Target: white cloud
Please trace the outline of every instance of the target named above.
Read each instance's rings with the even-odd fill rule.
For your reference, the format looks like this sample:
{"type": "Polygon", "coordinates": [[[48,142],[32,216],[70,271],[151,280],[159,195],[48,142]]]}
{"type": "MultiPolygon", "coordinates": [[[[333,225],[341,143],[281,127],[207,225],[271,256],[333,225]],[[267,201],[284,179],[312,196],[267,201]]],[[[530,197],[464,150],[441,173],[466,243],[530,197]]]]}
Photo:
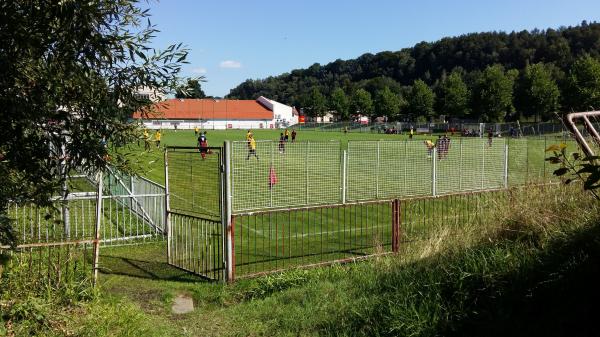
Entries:
{"type": "Polygon", "coordinates": [[[240,62],[232,60],[224,60],[226,61],[221,61],[219,65],[222,68],[241,68],[242,66],[242,64],[240,62]]]}
{"type": "Polygon", "coordinates": [[[199,74],[205,74],[207,72],[206,68],[198,67],[199,68],[194,68],[192,69],[192,73],[199,74]]]}

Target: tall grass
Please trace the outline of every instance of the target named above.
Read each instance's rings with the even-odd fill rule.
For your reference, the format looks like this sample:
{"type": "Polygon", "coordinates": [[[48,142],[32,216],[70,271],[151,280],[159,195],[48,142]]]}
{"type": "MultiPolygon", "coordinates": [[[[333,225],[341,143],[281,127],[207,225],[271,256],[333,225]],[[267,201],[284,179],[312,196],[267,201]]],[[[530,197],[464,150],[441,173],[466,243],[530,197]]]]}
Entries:
{"type": "Polygon", "coordinates": [[[237,297],[237,303],[228,307],[228,314],[235,315],[239,334],[266,335],[396,336],[476,336],[527,335],[542,336],[587,335],[595,321],[585,312],[593,307],[584,297],[600,298],[595,282],[600,279],[600,242],[597,238],[600,231],[600,204],[577,188],[551,186],[543,188],[529,188],[489,200],[494,210],[478,223],[455,232],[443,228],[429,239],[406,245],[398,256],[379,259],[373,262],[309,271],[297,271],[267,277],[233,286],[229,296],[237,297]]]}

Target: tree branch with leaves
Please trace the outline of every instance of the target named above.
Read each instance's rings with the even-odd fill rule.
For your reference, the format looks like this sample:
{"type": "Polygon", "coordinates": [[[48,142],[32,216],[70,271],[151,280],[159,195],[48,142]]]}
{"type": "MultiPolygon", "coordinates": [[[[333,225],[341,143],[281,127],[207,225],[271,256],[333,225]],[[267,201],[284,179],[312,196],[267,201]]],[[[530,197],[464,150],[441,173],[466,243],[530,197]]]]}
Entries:
{"type": "Polygon", "coordinates": [[[161,94],[172,93],[180,81],[179,76],[188,51],[179,44],[169,46],[163,50],[156,50],[150,47],[151,40],[159,31],[150,21],[149,11],[136,0],[93,1],[75,1],[16,0],[0,2],[0,108],[2,115],[0,122],[0,174],[3,178],[0,190],[0,220],[3,224],[0,239],[6,245],[10,239],[6,213],[9,202],[32,202],[46,206],[68,178],[68,173],[77,171],[92,172],[103,170],[109,165],[133,171],[132,149],[127,146],[143,137],[136,125],[128,122],[135,111],[142,111],[145,115],[152,112],[152,103],[139,97],[136,93],[143,88],[150,88],[161,94]]]}
{"type": "Polygon", "coordinates": [[[553,164],[558,164],[561,166],[553,172],[555,176],[562,177],[565,184],[569,184],[576,181],[582,182],[584,190],[590,191],[596,199],[600,200],[600,196],[598,190],[600,187],[600,156],[584,156],[577,152],[567,153],[567,144],[554,144],[547,148],[545,152],[551,152],[553,155],[545,159],[553,164]]]}

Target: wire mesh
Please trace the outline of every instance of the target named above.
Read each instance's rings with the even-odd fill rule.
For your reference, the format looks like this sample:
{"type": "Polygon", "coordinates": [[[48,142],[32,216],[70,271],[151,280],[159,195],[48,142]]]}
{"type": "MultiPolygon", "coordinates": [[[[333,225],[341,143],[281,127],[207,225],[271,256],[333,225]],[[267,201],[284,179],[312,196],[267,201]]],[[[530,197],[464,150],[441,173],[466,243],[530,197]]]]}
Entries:
{"type": "Polygon", "coordinates": [[[401,197],[449,194],[464,191],[478,191],[552,180],[555,167],[547,163],[545,149],[554,141],[563,142],[562,138],[506,138],[445,137],[430,140],[431,147],[424,141],[349,141],[345,158],[338,142],[307,142],[281,145],[276,142],[264,141],[257,143],[256,156],[248,151],[247,142],[234,142],[232,155],[233,207],[234,212],[358,201],[379,200],[401,197]]]}
{"type": "Polygon", "coordinates": [[[168,152],[170,209],[174,211],[204,216],[204,217],[219,218],[221,211],[221,182],[220,171],[221,163],[220,150],[217,148],[211,148],[208,154],[203,159],[199,150],[189,149],[168,148],[168,152]]]}
{"type": "Polygon", "coordinates": [[[333,203],[341,201],[340,152],[340,143],[336,141],[328,142],[306,142],[283,143],[268,141],[257,141],[255,153],[250,151],[247,142],[233,142],[231,159],[232,173],[232,182],[233,210],[238,211],[257,209],[288,207],[299,205],[311,205],[333,203]]]}

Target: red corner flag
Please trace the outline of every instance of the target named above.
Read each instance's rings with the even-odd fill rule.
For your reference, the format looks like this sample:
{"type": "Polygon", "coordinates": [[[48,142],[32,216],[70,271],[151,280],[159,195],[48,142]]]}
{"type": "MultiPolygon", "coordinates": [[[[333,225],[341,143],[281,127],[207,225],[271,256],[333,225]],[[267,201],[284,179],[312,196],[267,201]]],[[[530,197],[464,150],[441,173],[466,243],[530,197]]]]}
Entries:
{"type": "Polygon", "coordinates": [[[272,188],[278,181],[275,171],[273,166],[270,167],[269,176],[269,187],[272,188]]]}

